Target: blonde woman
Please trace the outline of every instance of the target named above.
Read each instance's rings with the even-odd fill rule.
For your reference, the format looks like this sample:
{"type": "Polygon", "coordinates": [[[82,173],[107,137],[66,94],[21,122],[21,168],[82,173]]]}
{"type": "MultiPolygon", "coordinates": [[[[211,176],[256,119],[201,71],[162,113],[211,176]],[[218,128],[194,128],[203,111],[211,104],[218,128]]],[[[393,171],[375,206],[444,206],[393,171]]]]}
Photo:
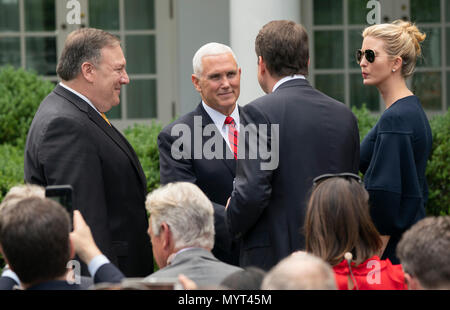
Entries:
{"type": "Polygon", "coordinates": [[[395,254],[395,248],[403,232],[425,216],[425,206],[428,194],[425,171],[432,144],[432,135],[428,120],[418,97],[413,94],[404,80],[413,74],[417,58],[422,55],[420,43],[427,37],[414,24],[398,20],[388,24],[373,25],[364,30],[362,47],[355,55],[361,68],[364,85],[375,85],[383,98],[386,108],[378,122],[364,139],[361,145],[360,171],[365,174],[364,182],[370,196],[371,216],[382,237],[385,248],[383,258],[388,258],[395,264],[399,262],[395,254]]]}

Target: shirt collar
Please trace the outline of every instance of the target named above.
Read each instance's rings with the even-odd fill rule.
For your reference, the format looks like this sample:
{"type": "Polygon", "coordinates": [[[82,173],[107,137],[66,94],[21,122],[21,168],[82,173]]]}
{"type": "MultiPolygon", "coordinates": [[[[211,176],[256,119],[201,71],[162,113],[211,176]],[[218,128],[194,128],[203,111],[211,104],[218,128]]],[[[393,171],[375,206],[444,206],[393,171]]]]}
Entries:
{"type": "MultiPolygon", "coordinates": [[[[223,128],[226,117],[227,116],[223,114],[214,109],[209,106],[202,100],[202,104],[205,110],[211,118],[216,126],[221,130],[223,128]]],[[[239,110],[237,104],[236,104],[234,109],[233,111],[230,115],[234,120],[236,124],[236,128],[239,130],[240,119],[239,114],[239,110]]]]}
{"type": "Polygon", "coordinates": [[[60,81],[59,85],[71,92],[73,93],[88,103],[95,111],[101,115],[101,114],[97,109],[87,97],[78,92],[66,85],[61,82],[60,81]]]}
{"type": "Polygon", "coordinates": [[[274,86],[272,90],[273,93],[279,86],[288,81],[296,79],[306,79],[304,75],[294,75],[290,76],[287,76],[279,80],[274,86]]]}

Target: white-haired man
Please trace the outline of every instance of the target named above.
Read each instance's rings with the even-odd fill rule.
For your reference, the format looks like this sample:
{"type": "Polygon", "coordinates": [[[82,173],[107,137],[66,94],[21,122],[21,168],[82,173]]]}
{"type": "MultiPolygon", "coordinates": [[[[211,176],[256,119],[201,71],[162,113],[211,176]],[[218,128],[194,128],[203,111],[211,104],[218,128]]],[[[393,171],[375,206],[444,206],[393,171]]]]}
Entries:
{"type": "Polygon", "coordinates": [[[267,273],[262,284],[261,289],[266,290],[335,290],[337,289],[333,270],[331,266],[320,258],[308,253],[301,251],[297,251],[282,260],[267,273]]]}
{"type": "MultiPolygon", "coordinates": [[[[204,193],[194,184],[187,182],[169,183],[154,191],[147,196],[146,206],[150,214],[149,227],[148,232],[151,239],[154,258],[160,269],[143,280],[151,282],[155,279],[177,279],[179,275],[184,275],[194,282],[198,287],[217,287],[228,275],[243,269],[220,261],[210,252],[214,245],[214,211],[211,203],[204,193]]],[[[75,250],[82,260],[90,266],[91,274],[95,275],[96,282],[108,280],[112,282],[119,282],[124,279],[124,275],[113,266],[106,257],[104,257],[94,242],[89,228],[84,221],[80,213],[76,211],[74,215],[74,230],[71,235],[75,250]]]]}
{"type": "Polygon", "coordinates": [[[156,262],[161,269],[144,279],[148,281],[160,278],[176,278],[182,273],[201,287],[218,286],[224,278],[237,271],[241,270],[241,268],[219,261],[211,252],[214,245],[214,211],[211,203],[204,193],[194,184],[187,182],[179,182],[165,185],[148,195],[146,205],[150,214],[149,233],[153,247],[153,254],[156,262]]]}
{"type": "Polygon", "coordinates": [[[201,96],[201,102],[195,110],[181,117],[163,129],[158,137],[158,144],[160,155],[160,180],[161,184],[184,181],[196,184],[213,203],[215,214],[215,224],[216,234],[214,254],[218,259],[237,266],[239,257],[238,246],[231,239],[225,226],[224,217],[224,206],[233,189],[233,181],[235,176],[239,127],[240,123],[239,108],[236,103],[240,93],[240,82],[241,70],[238,65],[235,55],[229,46],[213,42],[204,45],[196,52],[193,58],[193,66],[192,83],[201,96]]]}

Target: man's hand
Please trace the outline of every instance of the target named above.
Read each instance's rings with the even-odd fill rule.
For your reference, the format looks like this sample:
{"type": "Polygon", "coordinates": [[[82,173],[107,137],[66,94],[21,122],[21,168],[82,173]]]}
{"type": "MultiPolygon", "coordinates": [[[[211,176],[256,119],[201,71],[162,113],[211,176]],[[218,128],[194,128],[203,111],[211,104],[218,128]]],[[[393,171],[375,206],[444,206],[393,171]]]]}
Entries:
{"type": "Polygon", "coordinates": [[[81,214],[78,210],[74,210],[73,219],[73,224],[74,230],[70,234],[70,238],[73,244],[75,251],[82,260],[87,264],[96,256],[102,254],[96,244],[94,240],[90,229],[81,214]]]}
{"type": "Polygon", "coordinates": [[[229,197],[227,201],[227,203],[225,209],[226,210],[227,210],[230,202],[231,197],[229,197]]]}

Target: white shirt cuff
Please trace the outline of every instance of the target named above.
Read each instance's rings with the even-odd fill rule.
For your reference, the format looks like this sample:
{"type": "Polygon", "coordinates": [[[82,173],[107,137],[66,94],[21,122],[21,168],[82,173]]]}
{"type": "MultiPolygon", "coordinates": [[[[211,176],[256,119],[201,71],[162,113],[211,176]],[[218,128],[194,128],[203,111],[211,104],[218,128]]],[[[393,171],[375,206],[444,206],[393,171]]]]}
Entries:
{"type": "Polygon", "coordinates": [[[5,269],[7,270],[4,270],[1,276],[4,277],[8,277],[12,279],[19,285],[21,284],[21,283],[16,273],[9,269],[5,269]]]}
{"type": "Polygon", "coordinates": [[[104,255],[97,255],[89,262],[88,269],[92,277],[94,277],[99,268],[106,264],[110,263],[109,259],[104,255]]]}

